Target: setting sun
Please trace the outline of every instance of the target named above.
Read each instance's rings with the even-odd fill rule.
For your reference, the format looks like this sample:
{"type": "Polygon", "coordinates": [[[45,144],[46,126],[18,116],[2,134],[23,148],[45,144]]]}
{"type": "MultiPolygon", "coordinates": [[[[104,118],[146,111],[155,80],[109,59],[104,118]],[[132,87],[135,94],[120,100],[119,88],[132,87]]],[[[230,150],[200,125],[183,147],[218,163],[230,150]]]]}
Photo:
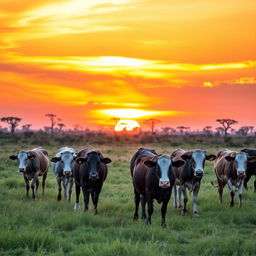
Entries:
{"type": "Polygon", "coordinates": [[[116,125],[114,129],[116,130],[114,131],[132,131],[136,129],[139,129],[140,127],[139,123],[137,121],[133,120],[119,120],[116,125]]]}

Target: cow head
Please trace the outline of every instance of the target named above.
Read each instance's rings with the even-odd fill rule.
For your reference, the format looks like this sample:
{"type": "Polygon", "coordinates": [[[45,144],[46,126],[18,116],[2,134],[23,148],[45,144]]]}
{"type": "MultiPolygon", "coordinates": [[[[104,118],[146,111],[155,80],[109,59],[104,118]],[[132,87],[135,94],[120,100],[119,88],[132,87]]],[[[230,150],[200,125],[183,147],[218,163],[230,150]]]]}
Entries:
{"type": "Polygon", "coordinates": [[[72,174],[72,164],[77,155],[73,152],[72,152],[67,151],[60,154],[60,157],[53,157],[51,160],[51,162],[58,163],[56,162],[61,162],[63,171],[63,175],[67,176],[71,176],[72,174]]]}
{"type": "Polygon", "coordinates": [[[28,165],[29,160],[35,159],[36,157],[37,156],[30,152],[20,151],[22,152],[20,152],[16,155],[11,155],[8,159],[15,160],[17,159],[19,163],[19,167],[18,167],[20,172],[25,172],[28,165]]]}
{"type": "Polygon", "coordinates": [[[95,180],[99,179],[99,175],[100,165],[102,163],[107,164],[111,162],[111,159],[107,158],[104,158],[100,152],[92,151],[87,154],[86,158],[84,158],[80,157],[75,160],[77,162],[75,163],[81,164],[85,163],[89,172],[89,179],[94,180],[95,180]]]}
{"type": "Polygon", "coordinates": [[[256,162],[256,156],[249,156],[244,152],[239,152],[232,155],[227,156],[224,158],[228,161],[234,161],[235,166],[238,178],[239,177],[244,177],[247,167],[247,162],[256,162]]]}
{"type": "Polygon", "coordinates": [[[191,160],[192,162],[192,167],[194,172],[194,176],[199,178],[203,176],[204,175],[204,171],[205,161],[206,160],[212,161],[216,159],[216,156],[214,155],[207,155],[205,151],[203,150],[198,149],[191,152],[187,152],[182,155],[181,158],[186,161],[187,160],[191,160]]]}
{"type": "Polygon", "coordinates": [[[159,186],[162,188],[166,188],[170,187],[170,177],[173,173],[174,176],[174,173],[172,169],[172,167],[179,167],[183,165],[184,163],[185,162],[180,160],[176,161],[172,161],[170,157],[163,155],[161,155],[154,159],[145,161],[144,163],[147,167],[151,168],[155,167],[159,181],[159,186]]]}

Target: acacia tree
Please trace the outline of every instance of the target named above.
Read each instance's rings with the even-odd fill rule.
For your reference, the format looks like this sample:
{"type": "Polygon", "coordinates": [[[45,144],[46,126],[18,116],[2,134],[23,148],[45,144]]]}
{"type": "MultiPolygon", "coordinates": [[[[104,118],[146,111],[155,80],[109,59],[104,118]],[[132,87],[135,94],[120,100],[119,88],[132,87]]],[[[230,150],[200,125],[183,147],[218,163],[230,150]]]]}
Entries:
{"type": "Polygon", "coordinates": [[[14,133],[16,128],[19,124],[19,122],[23,119],[16,117],[3,117],[2,116],[1,121],[6,123],[10,126],[10,130],[12,134],[14,133]]]}
{"type": "Polygon", "coordinates": [[[59,134],[62,130],[64,126],[65,128],[65,124],[61,123],[56,124],[58,125],[59,129],[59,134]]]}
{"type": "Polygon", "coordinates": [[[231,129],[232,125],[234,125],[238,123],[236,120],[230,119],[217,119],[216,122],[218,122],[222,125],[224,130],[223,129],[224,133],[224,137],[225,136],[228,134],[228,130],[231,129]]]}
{"type": "Polygon", "coordinates": [[[153,134],[155,133],[155,128],[156,124],[160,123],[161,122],[160,120],[151,118],[152,119],[148,119],[143,122],[143,123],[149,127],[151,131],[152,135],[153,134]]]}
{"type": "Polygon", "coordinates": [[[53,135],[54,127],[56,124],[56,119],[57,115],[53,114],[46,114],[44,115],[50,118],[51,125],[50,123],[50,127],[51,135],[52,133],[53,135]]]}
{"type": "Polygon", "coordinates": [[[24,132],[28,132],[29,131],[31,126],[33,125],[31,124],[24,124],[26,125],[22,125],[22,129],[24,132]]]}
{"type": "Polygon", "coordinates": [[[203,132],[208,135],[212,133],[212,126],[206,126],[203,128],[203,132]]]}
{"type": "Polygon", "coordinates": [[[180,126],[176,128],[179,130],[179,131],[182,136],[186,130],[187,132],[190,128],[191,127],[180,126]]]}

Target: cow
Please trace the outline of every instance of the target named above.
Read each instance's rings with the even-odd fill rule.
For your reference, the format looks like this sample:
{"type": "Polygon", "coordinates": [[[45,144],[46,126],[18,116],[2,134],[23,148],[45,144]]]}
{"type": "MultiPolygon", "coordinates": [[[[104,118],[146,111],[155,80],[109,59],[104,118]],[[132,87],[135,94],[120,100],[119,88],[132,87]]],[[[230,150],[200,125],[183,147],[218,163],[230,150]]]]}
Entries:
{"type": "Polygon", "coordinates": [[[106,179],[108,172],[107,164],[111,163],[111,158],[105,158],[101,153],[97,151],[93,151],[89,149],[84,149],[77,154],[77,157],[74,163],[73,169],[73,173],[75,182],[76,192],[76,202],[74,208],[75,210],[79,209],[79,198],[81,187],[83,192],[84,200],[84,211],[87,211],[89,208],[89,199],[90,193],[94,207],[94,214],[98,214],[97,206],[98,202],[99,195],[101,191],[103,184],[106,179]]]}
{"type": "Polygon", "coordinates": [[[198,149],[191,151],[185,151],[182,149],[176,149],[171,155],[171,160],[184,160],[185,162],[184,166],[174,168],[176,179],[174,189],[174,206],[177,207],[177,201],[176,197],[177,193],[176,186],[177,184],[179,186],[178,191],[178,200],[179,198],[178,207],[182,209],[181,214],[184,216],[187,212],[187,207],[188,197],[186,192],[186,188],[188,188],[190,192],[193,192],[193,216],[199,216],[198,207],[198,195],[201,184],[202,176],[203,178],[204,172],[205,160],[212,161],[216,159],[216,155],[207,155],[204,150],[198,149]],[[184,204],[182,208],[181,204],[181,194],[183,194],[183,202],[184,204]]]}
{"type": "MultiPolygon", "coordinates": [[[[246,190],[248,189],[247,184],[250,179],[252,175],[255,175],[255,179],[256,177],[256,163],[254,162],[247,162],[246,176],[244,180],[244,186],[246,190]]],[[[241,152],[245,152],[247,155],[251,157],[252,156],[256,156],[256,150],[250,149],[242,149],[241,152]]],[[[256,178],[254,181],[254,191],[256,194],[256,178]]]]}
{"type": "Polygon", "coordinates": [[[166,228],[166,223],[165,218],[167,207],[175,180],[175,174],[173,170],[173,166],[179,167],[184,164],[184,161],[179,160],[177,161],[172,161],[169,156],[163,155],[156,155],[156,153],[149,150],[143,149],[144,150],[140,150],[136,152],[134,156],[137,155],[132,172],[133,183],[135,196],[135,207],[134,220],[138,219],[138,208],[140,200],[140,195],[144,196],[147,206],[148,212],[148,216],[146,218],[146,223],[151,225],[151,217],[153,213],[153,200],[156,199],[158,203],[162,203],[161,212],[162,216],[162,220],[161,225],[166,228]]]}
{"type": "MultiPolygon", "coordinates": [[[[156,150],[150,149],[140,148],[134,155],[131,160],[130,163],[130,169],[132,179],[133,177],[133,172],[135,164],[143,158],[148,156],[148,153],[152,153],[152,157],[153,156],[158,154],[154,151],[156,150]]],[[[134,215],[133,220],[137,220],[138,218],[138,209],[140,201],[141,201],[142,209],[142,216],[141,218],[146,220],[146,216],[145,205],[146,204],[145,197],[141,195],[141,197],[136,191],[134,187],[134,191],[135,199],[134,197],[136,207],[136,211],[135,209],[136,214],[134,215]]]]}
{"type": "Polygon", "coordinates": [[[61,199],[61,193],[62,189],[61,182],[62,184],[64,189],[64,193],[67,200],[68,200],[70,203],[72,190],[73,182],[72,166],[73,162],[76,157],[76,153],[74,149],[72,148],[67,147],[63,147],[58,150],[58,151],[56,155],[51,159],[53,172],[55,174],[58,186],[58,193],[57,200],[60,201],[61,199]]]}
{"type": "Polygon", "coordinates": [[[234,207],[234,199],[235,191],[233,186],[238,187],[239,207],[240,209],[242,206],[242,196],[243,184],[245,177],[247,165],[248,162],[256,162],[256,156],[248,157],[245,152],[238,152],[232,151],[225,149],[217,153],[217,157],[214,164],[215,173],[217,178],[218,186],[217,184],[220,204],[223,202],[223,189],[227,183],[230,193],[230,204],[229,202],[230,207],[234,207]]]}
{"type": "Polygon", "coordinates": [[[18,160],[19,164],[19,172],[23,173],[23,175],[26,187],[26,194],[28,199],[29,191],[29,181],[33,180],[32,181],[31,185],[32,193],[32,198],[34,201],[36,197],[35,192],[38,188],[39,184],[38,176],[42,176],[42,192],[44,195],[45,183],[46,179],[49,165],[48,152],[44,149],[40,147],[39,148],[35,148],[31,150],[25,151],[21,151],[16,155],[11,155],[9,158],[12,160],[18,160]]]}

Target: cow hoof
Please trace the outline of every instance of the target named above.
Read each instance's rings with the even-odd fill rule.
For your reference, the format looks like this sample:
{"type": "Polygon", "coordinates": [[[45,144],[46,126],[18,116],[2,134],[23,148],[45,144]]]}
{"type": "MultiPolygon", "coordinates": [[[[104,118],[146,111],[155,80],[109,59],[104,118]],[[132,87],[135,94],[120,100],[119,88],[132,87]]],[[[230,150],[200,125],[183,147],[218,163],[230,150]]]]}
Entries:
{"type": "Polygon", "coordinates": [[[98,211],[97,208],[94,212],[94,215],[98,215],[98,211]]]}
{"type": "Polygon", "coordinates": [[[167,228],[167,224],[165,223],[163,223],[161,224],[162,228],[167,228]]]}
{"type": "Polygon", "coordinates": [[[179,204],[178,209],[180,209],[184,206],[180,205],[179,204]]]}
{"type": "Polygon", "coordinates": [[[147,218],[147,216],[146,215],[142,215],[141,218],[142,220],[146,220],[147,218]]]}
{"type": "Polygon", "coordinates": [[[151,225],[151,220],[147,220],[146,223],[147,225],[151,225]]]}
{"type": "Polygon", "coordinates": [[[229,206],[232,207],[234,206],[234,203],[229,203],[229,206]]]}
{"type": "Polygon", "coordinates": [[[79,210],[79,204],[77,202],[74,207],[74,210],[79,210]]]}
{"type": "Polygon", "coordinates": [[[136,215],[134,215],[133,220],[134,221],[138,220],[138,216],[136,215]]]}
{"type": "Polygon", "coordinates": [[[61,197],[57,197],[57,201],[61,201],[61,197]]]}
{"type": "Polygon", "coordinates": [[[199,217],[199,216],[198,212],[194,212],[193,215],[195,217],[199,217]]]}

